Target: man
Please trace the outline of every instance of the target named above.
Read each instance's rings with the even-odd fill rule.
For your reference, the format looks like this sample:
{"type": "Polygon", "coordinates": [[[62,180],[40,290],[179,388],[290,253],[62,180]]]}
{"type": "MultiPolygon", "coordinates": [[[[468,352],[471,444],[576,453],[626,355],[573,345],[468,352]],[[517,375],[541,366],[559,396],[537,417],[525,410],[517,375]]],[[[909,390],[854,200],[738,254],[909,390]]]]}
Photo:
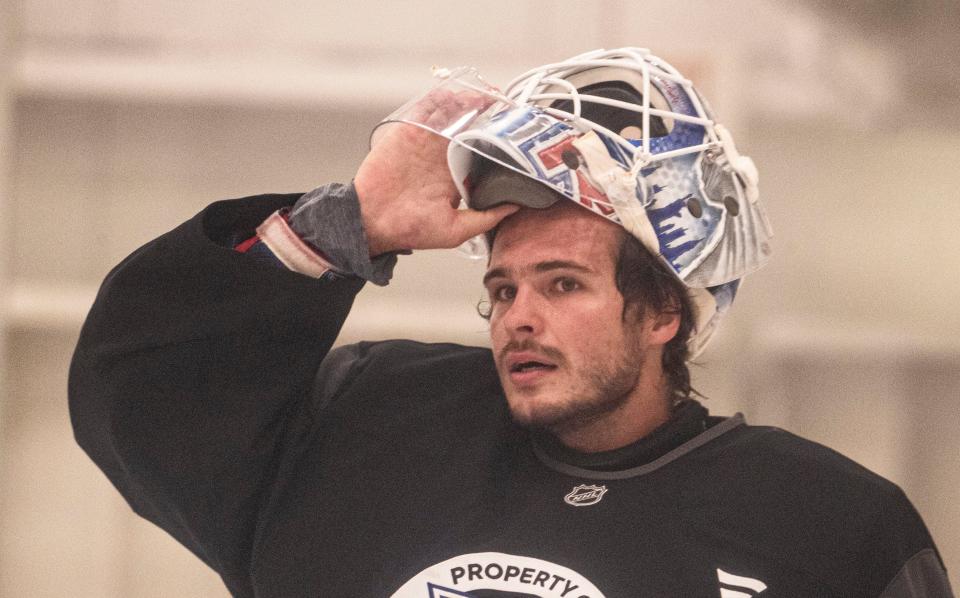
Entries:
{"type": "Polygon", "coordinates": [[[302,196],[263,196],[213,204],[196,218],[138,250],[110,273],[84,327],[70,373],[71,412],[78,440],[139,513],[158,524],[215,569],[235,596],[461,596],[906,597],[951,596],[943,565],[921,520],[898,488],[830,451],[779,430],[745,425],[742,417],[714,418],[692,398],[686,361],[711,335],[743,276],[766,261],[768,231],[756,195],[756,171],[678,72],[644,50],[592,52],[524,75],[500,94],[468,73],[448,73],[440,87],[400,110],[379,132],[352,185],[329,185],[302,196]],[[491,250],[486,275],[492,350],[391,340],[330,349],[364,279],[385,284],[399,252],[457,245],[484,232],[491,250]],[[456,209],[460,196],[474,209],[456,209]]]}

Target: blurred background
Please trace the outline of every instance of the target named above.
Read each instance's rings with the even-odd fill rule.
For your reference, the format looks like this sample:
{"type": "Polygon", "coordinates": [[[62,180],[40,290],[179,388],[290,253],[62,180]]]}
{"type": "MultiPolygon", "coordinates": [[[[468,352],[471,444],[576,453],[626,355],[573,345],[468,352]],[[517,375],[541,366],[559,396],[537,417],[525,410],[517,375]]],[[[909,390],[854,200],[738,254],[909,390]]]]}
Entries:
{"type": "MultiPolygon", "coordinates": [[[[73,442],[66,405],[66,371],[80,325],[104,274],[129,252],[218,199],[267,192],[305,191],[327,181],[348,181],[365,152],[369,130],[384,115],[429,84],[429,66],[472,64],[501,85],[523,70],[595,47],[648,46],[693,79],[761,171],[761,192],[777,234],[773,264],[748,280],[716,341],[694,368],[694,381],[714,413],[744,412],[750,422],[777,425],[831,446],[903,486],[923,515],[942,551],[955,588],[960,587],[960,438],[960,252],[957,248],[960,126],[960,3],[912,0],[570,1],[562,0],[364,3],[228,0],[0,0],[0,597],[226,597],[217,577],[160,531],[137,518],[73,442]]],[[[402,258],[391,286],[363,290],[340,340],[399,337],[486,344],[486,324],[475,315],[483,266],[450,252],[428,252],[402,258]]]]}

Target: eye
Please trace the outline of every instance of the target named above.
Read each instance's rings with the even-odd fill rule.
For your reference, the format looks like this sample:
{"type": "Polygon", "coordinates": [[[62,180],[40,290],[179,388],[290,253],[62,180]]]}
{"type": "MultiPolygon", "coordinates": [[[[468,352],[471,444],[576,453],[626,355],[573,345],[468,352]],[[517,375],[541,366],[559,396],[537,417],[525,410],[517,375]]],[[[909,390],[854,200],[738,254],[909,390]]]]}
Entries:
{"type": "Polygon", "coordinates": [[[516,290],[513,286],[507,285],[501,285],[490,290],[490,298],[492,302],[509,301],[515,298],[516,290]]]}
{"type": "Polygon", "coordinates": [[[566,277],[562,277],[555,280],[553,284],[556,291],[563,293],[568,293],[579,289],[580,286],[579,282],[571,278],[566,277]]]}

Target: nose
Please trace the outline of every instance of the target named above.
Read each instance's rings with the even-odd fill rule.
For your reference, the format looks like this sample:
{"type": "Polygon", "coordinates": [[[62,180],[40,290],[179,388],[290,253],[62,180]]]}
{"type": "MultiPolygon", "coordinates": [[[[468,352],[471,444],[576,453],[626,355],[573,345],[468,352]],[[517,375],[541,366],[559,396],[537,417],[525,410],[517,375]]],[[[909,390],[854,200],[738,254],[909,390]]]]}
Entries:
{"type": "Polygon", "coordinates": [[[541,332],[543,324],[543,312],[544,306],[540,300],[540,296],[532,289],[528,287],[519,287],[513,299],[502,314],[501,321],[507,332],[512,335],[536,335],[541,332]]]}

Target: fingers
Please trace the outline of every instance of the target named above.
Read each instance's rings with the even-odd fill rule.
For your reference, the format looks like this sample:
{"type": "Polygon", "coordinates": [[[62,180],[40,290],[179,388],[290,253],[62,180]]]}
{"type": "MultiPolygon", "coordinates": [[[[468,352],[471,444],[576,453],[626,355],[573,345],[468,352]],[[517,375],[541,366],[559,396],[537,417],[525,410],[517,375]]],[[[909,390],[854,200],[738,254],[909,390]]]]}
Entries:
{"type": "Polygon", "coordinates": [[[454,247],[473,237],[484,233],[495,227],[504,219],[519,210],[520,206],[513,204],[505,204],[486,210],[480,211],[471,209],[458,211],[451,230],[456,238],[454,247]]]}
{"type": "Polygon", "coordinates": [[[407,115],[409,119],[426,124],[432,115],[435,114],[438,108],[448,103],[453,96],[452,92],[442,89],[434,89],[418,100],[409,107],[407,115]]]}
{"type": "Polygon", "coordinates": [[[495,102],[490,96],[474,91],[463,91],[455,92],[445,89],[436,89],[424,96],[410,111],[410,118],[435,130],[443,130],[455,122],[459,124],[459,128],[465,127],[478,115],[495,102]]]}

